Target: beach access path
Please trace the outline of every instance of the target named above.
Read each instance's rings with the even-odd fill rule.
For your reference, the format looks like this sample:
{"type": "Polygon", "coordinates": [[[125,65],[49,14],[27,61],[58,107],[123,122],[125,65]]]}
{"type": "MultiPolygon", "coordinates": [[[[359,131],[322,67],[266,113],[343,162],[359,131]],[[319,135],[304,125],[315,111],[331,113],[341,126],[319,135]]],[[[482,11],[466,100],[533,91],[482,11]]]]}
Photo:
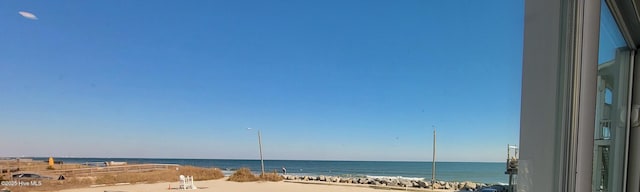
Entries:
{"type": "MultiPolygon", "coordinates": [[[[347,184],[328,184],[324,182],[287,182],[283,181],[279,182],[236,182],[228,181],[225,179],[202,181],[195,181],[194,183],[199,189],[185,191],[202,192],[246,192],[250,191],[271,192],[298,192],[302,191],[307,192],[375,192],[405,191],[401,189],[393,189],[373,188],[366,185],[361,185],[355,184],[351,185],[347,184]]],[[[63,190],[61,192],[107,192],[111,191],[116,192],[147,192],[170,191],[183,191],[177,189],[179,182],[163,182],[165,183],[143,184],[136,184],[109,186],[83,188],[63,190]]],[[[412,189],[410,188],[406,191],[417,191],[428,192],[432,190],[418,189],[412,189]]],[[[454,190],[433,190],[440,192],[451,192],[454,190]]]]}

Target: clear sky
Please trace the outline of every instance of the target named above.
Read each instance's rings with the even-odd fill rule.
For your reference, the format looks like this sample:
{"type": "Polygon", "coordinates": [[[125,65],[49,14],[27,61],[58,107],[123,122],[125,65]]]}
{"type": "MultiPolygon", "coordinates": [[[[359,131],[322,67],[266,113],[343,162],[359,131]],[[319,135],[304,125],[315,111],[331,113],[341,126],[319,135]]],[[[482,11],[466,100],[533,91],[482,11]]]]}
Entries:
{"type": "Polygon", "coordinates": [[[523,0],[366,0],[244,1],[156,1],[146,0],[84,1],[80,0],[42,1],[0,1],[0,156],[46,156],[257,159],[258,155],[257,129],[262,130],[265,159],[388,160],[431,161],[432,125],[437,128],[438,161],[504,161],[507,144],[518,144],[520,107],[523,19],[523,0]],[[31,12],[39,18],[34,20],[21,16],[18,11],[31,12]]]}

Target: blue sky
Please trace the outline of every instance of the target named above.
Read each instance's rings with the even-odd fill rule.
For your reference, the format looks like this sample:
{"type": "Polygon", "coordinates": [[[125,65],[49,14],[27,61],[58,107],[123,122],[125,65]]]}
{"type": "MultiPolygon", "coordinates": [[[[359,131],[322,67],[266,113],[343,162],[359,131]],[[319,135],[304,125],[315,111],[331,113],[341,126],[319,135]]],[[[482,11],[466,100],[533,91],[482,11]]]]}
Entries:
{"type": "Polygon", "coordinates": [[[507,144],[518,144],[519,128],[523,15],[523,2],[510,0],[398,1],[351,0],[345,1],[93,1],[4,1],[0,7],[0,102],[1,156],[161,157],[182,158],[258,158],[257,137],[248,127],[262,130],[265,159],[389,160],[431,161],[432,124],[438,131],[438,161],[503,161],[507,144]],[[30,20],[19,15],[17,11],[28,11],[38,16],[39,20],[30,20]]]}

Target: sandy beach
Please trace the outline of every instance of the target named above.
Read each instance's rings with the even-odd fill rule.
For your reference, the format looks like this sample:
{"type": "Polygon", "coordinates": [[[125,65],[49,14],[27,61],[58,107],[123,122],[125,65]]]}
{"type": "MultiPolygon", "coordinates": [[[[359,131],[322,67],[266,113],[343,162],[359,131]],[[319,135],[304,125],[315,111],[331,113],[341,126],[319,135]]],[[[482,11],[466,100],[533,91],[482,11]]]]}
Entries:
{"type": "MultiPolygon", "coordinates": [[[[298,182],[242,182],[244,183],[227,181],[226,179],[203,181],[195,181],[194,183],[199,189],[190,191],[207,192],[249,192],[253,191],[268,192],[347,192],[352,192],[356,191],[361,192],[375,192],[404,190],[402,189],[388,189],[374,188],[364,185],[332,184],[325,184],[317,182],[305,182],[307,183],[298,182]]],[[[95,187],[63,190],[63,192],[106,192],[111,191],[116,192],[146,192],[169,191],[182,191],[175,188],[178,186],[178,182],[163,182],[165,183],[145,184],[139,184],[112,186],[95,187]]],[[[409,188],[408,191],[432,191],[430,190],[413,189],[409,188]]],[[[434,190],[437,191],[453,191],[451,190],[434,190]]]]}

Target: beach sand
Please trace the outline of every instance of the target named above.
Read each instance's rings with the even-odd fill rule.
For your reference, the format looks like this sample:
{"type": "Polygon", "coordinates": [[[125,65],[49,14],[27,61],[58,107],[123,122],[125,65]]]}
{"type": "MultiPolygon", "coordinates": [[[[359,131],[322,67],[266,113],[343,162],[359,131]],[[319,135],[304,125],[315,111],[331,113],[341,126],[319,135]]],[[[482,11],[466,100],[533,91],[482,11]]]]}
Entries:
{"type": "MultiPolygon", "coordinates": [[[[373,188],[365,185],[335,184],[329,184],[317,182],[245,182],[243,183],[227,181],[226,179],[203,181],[195,181],[194,183],[199,189],[189,191],[206,192],[251,192],[255,191],[266,192],[352,192],[356,191],[361,192],[374,192],[405,191],[402,189],[387,189],[373,188]]],[[[166,183],[144,184],[139,184],[97,187],[63,190],[63,192],[107,192],[111,191],[116,192],[147,192],[170,191],[182,191],[175,188],[178,187],[178,182],[164,182],[166,183]],[[172,189],[168,190],[170,186],[172,189]]],[[[413,189],[409,188],[409,191],[431,191],[429,190],[413,189]]],[[[435,190],[438,191],[452,191],[450,190],[435,190]]]]}

